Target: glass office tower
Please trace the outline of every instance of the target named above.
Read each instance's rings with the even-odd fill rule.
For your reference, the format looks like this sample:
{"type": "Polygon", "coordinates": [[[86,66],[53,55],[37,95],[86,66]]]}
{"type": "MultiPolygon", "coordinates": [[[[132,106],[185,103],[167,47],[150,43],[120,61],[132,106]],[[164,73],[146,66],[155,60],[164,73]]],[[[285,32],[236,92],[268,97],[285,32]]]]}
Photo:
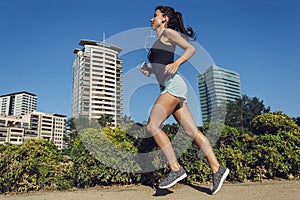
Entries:
{"type": "Polygon", "coordinates": [[[198,75],[198,85],[200,96],[200,100],[203,124],[211,122],[216,121],[224,122],[226,114],[226,104],[230,101],[234,101],[241,97],[240,84],[240,76],[238,73],[218,67],[214,65],[210,67],[204,72],[198,75]]]}

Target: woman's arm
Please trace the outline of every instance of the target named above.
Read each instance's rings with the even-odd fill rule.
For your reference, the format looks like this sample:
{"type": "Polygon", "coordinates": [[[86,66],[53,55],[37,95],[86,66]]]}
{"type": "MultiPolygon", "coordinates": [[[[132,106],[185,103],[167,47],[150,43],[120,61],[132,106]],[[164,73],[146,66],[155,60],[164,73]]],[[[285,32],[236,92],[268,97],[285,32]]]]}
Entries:
{"type": "Polygon", "coordinates": [[[144,75],[148,77],[149,76],[151,75],[152,71],[151,67],[149,66],[151,65],[144,62],[142,65],[141,70],[144,75]]]}
{"type": "Polygon", "coordinates": [[[177,59],[172,63],[166,66],[165,73],[173,74],[176,73],[180,65],[188,60],[195,52],[196,51],[194,47],[185,39],[176,31],[171,29],[166,29],[165,32],[164,37],[166,37],[170,42],[179,46],[183,49],[184,49],[184,53],[177,59]]]}

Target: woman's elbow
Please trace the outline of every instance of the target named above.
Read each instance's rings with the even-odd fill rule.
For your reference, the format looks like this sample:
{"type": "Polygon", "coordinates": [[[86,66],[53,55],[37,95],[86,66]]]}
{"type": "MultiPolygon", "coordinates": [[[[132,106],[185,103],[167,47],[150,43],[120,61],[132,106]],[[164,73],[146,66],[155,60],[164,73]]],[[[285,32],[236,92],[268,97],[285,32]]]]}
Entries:
{"type": "Polygon", "coordinates": [[[192,55],[194,55],[196,53],[196,49],[192,46],[191,45],[191,50],[190,50],[192,55]]]}

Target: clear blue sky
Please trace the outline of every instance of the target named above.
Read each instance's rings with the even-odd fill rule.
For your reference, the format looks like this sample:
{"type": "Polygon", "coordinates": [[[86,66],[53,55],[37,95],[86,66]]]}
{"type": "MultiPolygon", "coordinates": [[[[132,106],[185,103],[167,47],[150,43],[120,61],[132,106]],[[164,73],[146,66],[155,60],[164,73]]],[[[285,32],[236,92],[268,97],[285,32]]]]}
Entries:
{"type": "MultiPolygon", "coordinates": [[[[186,25],[192,26],[198,35],[197,41],[203,46],[218,66],[238,72],[241,77],[241,84],[242,94],[246,94],[251,97],[255,96],[264,101],[265,106],[270,106],[272,111],[280,110],[292,117],[300,117],[300,108],[299,104],[300,96],[299,88],[300,84],[300,4],[298,0],[188,0],[167,0],[163,1],[151,0],[111,1],[87,0],[83,1],[75,0],[53,0],[49,1],[33,0],[22,1],[12,0],[0,1],[0,23],[1,27],[0,36],[1,47],[0,54],[1,61],[0,94],[22,91],[32,92],[38,96],[38,111],[65,114],[70,117],[71,110],[72,80],[72,63],[74,58],[73,49],[79,47],[78,43],[82,39],[102,40],[103,31],[107,38],[124,31],[132,29],[151,26],[149,22],[157,5],[169,5],[182,12],[186,25]]],[[[137,107],[133,114],[132,118],[138,121],[146,120],[149,111],[149,107],[155,99],[157,94],[152,87],[143,87],[139,92],[143,93],[148,97],[141,100],[144,106],[137,107]]],[[[124,72],[129,71],[131,66],[125,64],[129,61],[124,60],[124,72]]]]}

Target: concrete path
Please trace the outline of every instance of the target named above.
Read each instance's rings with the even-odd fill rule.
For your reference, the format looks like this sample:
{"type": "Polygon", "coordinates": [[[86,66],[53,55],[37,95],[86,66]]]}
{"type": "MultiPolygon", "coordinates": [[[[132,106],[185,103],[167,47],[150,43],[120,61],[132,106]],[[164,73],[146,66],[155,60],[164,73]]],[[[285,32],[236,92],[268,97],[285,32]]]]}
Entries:
{"type": "Polygon", "coordinates": [[[211,185],[202,184],[200,185],[188,185],[178,184],[168,190],[156,190],[150,187],[141,185],[135,186],[130,186],[112,189],[97,188],[72,191],[59,191],[37,192],[33,192],[28,194],[0,195],[0,200],[100,200],[104,199],[111,200],[150,200],[154,199],[173,200],[211,200],[209,199],[218,200],[300,200],[300,181],[271,181],[269,180],[262,183],[225,183],[220,191],[215,195],[208,194],[210,191],[211,185]]]}

